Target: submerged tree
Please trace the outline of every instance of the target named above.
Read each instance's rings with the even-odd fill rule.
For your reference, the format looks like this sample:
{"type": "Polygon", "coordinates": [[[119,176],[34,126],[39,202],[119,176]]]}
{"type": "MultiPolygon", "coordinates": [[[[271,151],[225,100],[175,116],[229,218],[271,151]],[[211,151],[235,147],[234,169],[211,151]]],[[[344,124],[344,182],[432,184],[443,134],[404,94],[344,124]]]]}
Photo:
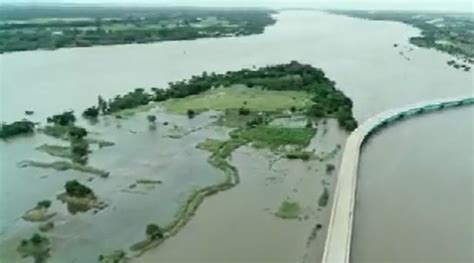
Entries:
{"type": "Polygon", "coordinates": [[[162,230],[158,225],[154,224],[148,224],[146,228],[146,235],[152,240],[158,239],[159,238],[163,238],[163,234],[162,230]]]}

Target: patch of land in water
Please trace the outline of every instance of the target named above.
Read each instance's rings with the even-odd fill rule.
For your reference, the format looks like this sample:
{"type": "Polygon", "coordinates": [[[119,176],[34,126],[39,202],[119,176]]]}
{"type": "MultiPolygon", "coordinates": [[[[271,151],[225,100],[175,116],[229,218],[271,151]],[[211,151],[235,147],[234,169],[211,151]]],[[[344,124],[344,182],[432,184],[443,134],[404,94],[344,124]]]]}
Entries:
{"type": "Polygon", "coordinates": [[[89,166],[79,164],[71,162],[63,161],[43,162],[30,160],[26,160],[19,163],[18,165],[23,168],[26,167],[48,168],[60,171],[73,170],[81,172],[100,176],[101,177],[109,177],[109,172],[89,166]]]}
{"type": "Polygon", "coordinates": [[[305,92],[295,91],[283,91],[265,90],[258,88],[249,88],[243,85],[236,85],[228,88],[216,88],[197,95],[190,96],[183,99],[174,99],[164,102],[163,105],[168,111],[178,113],[185,113],[189,109],[193,109],[198,112],[210,110],[215,110],[220,111],[232,109],[238,109],[242,107],[248,108],[251,111],[268,112],[283,111],[288,110],[292,107],[299,109],[305,109],[311,102],[311,95],[305,92]]]}

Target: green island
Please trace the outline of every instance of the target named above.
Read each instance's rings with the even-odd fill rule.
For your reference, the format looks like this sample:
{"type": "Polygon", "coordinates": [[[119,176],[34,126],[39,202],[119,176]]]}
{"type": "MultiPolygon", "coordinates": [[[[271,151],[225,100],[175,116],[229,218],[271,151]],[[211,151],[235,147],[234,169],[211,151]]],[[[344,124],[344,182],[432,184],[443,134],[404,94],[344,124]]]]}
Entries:
{"type": "MultiPolygon", "coordinates": [[[[69,146],[59,145],[43,144],[35,149],[50,155],[50,156],[63,158],[68,160],[61,160],[50,162],[43,162],[31,160],[25,160],[17,164],[21,167],[28,167],[47,168],[54,169],[58,171],[73,170],[100,176],[101,177],[108,177],[110,173],[107,171],[93,167],[87,165],[88,159],[88,154],[91,153],[90,144],[97,144],[99,148],[113,146],[113,142],[106,141],[88,137],[88,131],[84,128],[75,125],[76,117],[72,111],[68,111],[47,118],[47,126],[37,129],[46,135],[65,141],[69,142],[69,146]]],[[[16,122],[10,125],[15,125],[16,122]]]]}
{"type": "Polygon", "coordinates": [[[35,207],[27,211],[22,217],[25,221],[34,222],[39,222],[46,221],[50,219],[56,215],[56,213],[48,213],[48,209],[51,205],[51,201],[47,200],[41,200],[43,201],[39,201],[35,207]]]}
{"type": "Polygon", "coordinates": [[[262,9],[243,9],[164,7],[132,7],[78,6],[38,6],[31,8],[26,6],[2,5],[2,18],[0,22],[0,53],[41,49],[53,50],[58,48],[85,47],[100,45],[108,45],[142,43],[177,40],[189,40],[210,37],[224,37],[257,34],[262,33],[265,27],[276,22],[271,16],[273,11],[262,9]]]}
{"type": "Polygon", "coordinates": [[[74,214],[78,212],[84,212],[93,209],[101,210],[107,207],[107,204],[101,201],[100,202],[92,189],[80,183],[76,180],[66,181],[65,188],[65,192],[57,196],[57,199],[67,204],[68,210],[70,213],[74,214]]]}
{"type": "MultiPolygon", "coordinates": [[[[469,71],[471,67],[466,64],[474,64],[474,32],[472,29],[474,26],[474,20],[471,13],[448,13],[404,11],[350,11],[332,10],[331,12],[355,17],[373,20],[396,21],[405,23],[421,29],[421,36],[414,37],[410,38],[410,42],[414,45],[425,48],[432,48],[458,57],[464,60],[464,64],[449,62],[456,68],[462,68],[466,71],[469,71]]],[[[395,42],[394,47],[399,46],[395,42]]]]}
{"type": "Polygon", "coordinates": [[[34,133],[35,125],[33,122],[25,120],[21,120],[23,121],[17,121],[9,124],[3,123],[0,127],[0,139],[6,139],[20,135],[25,134],[30,134],[34,133]]]}
{"type": "Polygon", "coordinates": [[[301,213],[301,209],[300,205],[296,202],[286,200],[281,203],[281,204],[278,210],[275,214],[276,216],[281,218],[284,219],[298,219],[301,213]]]}

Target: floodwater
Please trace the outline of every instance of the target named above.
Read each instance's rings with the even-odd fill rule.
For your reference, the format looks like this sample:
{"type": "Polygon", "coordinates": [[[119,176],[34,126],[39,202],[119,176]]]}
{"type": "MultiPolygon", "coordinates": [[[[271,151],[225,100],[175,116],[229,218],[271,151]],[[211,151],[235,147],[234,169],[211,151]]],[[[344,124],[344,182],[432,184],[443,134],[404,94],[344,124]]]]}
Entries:
{"type": "Polygon", "coordinates": [[[474,106],[452,109],[422,115],[396,123],[378,133],[365,144],[361,158],[357,189],[354,229],[352,244],[351,258],[354,263],[407,262],[449,262],[463,263],[473,262],[474,212],[473,186],[474,166],[474,106]]]}
{"type": "Polygon", "coordinates": [[[18,168],[17,163],[23,160],[36,160],[49,162],[56,159],[33,149],[45,143],[62,144],[41,134],[0,143],[2,148],[1,163],[2,184],[0,213],[1,215],[0,258],[2,262],[19,262],[20,258],[15,249],[21,239],[29,236],[37,231],[38,223],[28,223],[20,218],[26,210],[33,208],[39,200],[48,199],[54,201],[50,210],[60,213],[53,218],[56,227],[47,235],[53,243],[53,257],[47,262],[96,262],[99,254],[127,248],[134,243],[144,239],[146,224],[155,223],[164,226],[172,221],[177,211],[187,200],[191,192],[202,187],[219,183],[226,178],[221,172],[207,163],[208,154],[195,148],[196,144],[210,137],[225,138],[227,133],[225,129],[206,129],[206,125],[216,119],[210,117],[215,113],[201,114],[190,121],[187,117],[166,114],[153,110],[159,121],[155,130],[151,129],[145,114],[139,114],[129,119],[119,120],[109,117],[90,127],[83,123],[94,137],[116,142],[116,145],[96,150],[90,155],[88,165],[110,171],[110,177],[104,179],[93,175],[71,171],[62,172],[37,168],[18,168]],[[65,205],[56,200],[56,195],[64,191],[65,181],[76,179],[92,188],[99,198],[110,205],[95,215],[92,210],[82,214],[70,215],[65,205]],[[204,128],[180,139],[168,138],[175,125],[187,130],[202,127],[204,128]],[[140,185],[136,180],[160,180],[163,184],[155,185],[140,185]],[[164,126],[162,122],[169,122],[169,126],[164,126]]]}
{"type": "MultiPolygon", "coordinates": [[[[200,262],[205,263],[220,262],[316,262],[321,256],[327,228],[317,231],[315,237],[310,237],[317,224],[327,226],[331,209],[330,205],[323,208],[318,207],[318,200],[325,186],[332,192],[337,171],[326,173],[326,164],[338,166],[342,151],[337,151],[334,157],[322,162],[316,160],[306,161],[282,159],[268,151],[262,150],[256,151],[249,147],[242,147],[233,153],[231,163],[238,168],[241,181],[239,185],[218,195],[208,198],[199,209],[193,219],[181,231],[158,248],[147,253],[138,259],[137,262],[200,262]],[[282,219],[275,216],[281,203],[286,200],[297,202],[302,208],[302,212],[298,219],[282,219]]],[[[339,129],[336,121],[332,120],[325,124],[318,125],[318,132],[308,147],[309,151],[315,150],[316,154],[324,156],[338,148],[337,144],[344,142],[347,134],[339,129]]]]}
{"type": "MultiPolygon", "coordinates": [[[[85,108],[96,103],[98,94],[108,98],[138,87],[166,87],[168,82],[180,80],[205,71],[223,72],[248,67],[288,62],[295,60],[322,68],[354,102],[354,114],[360,122],[381,110],[433,98],[458,96],[472,93],[472,74],[449,67],[446,63],[451,57],[433,50],[414,48],[408,42],[409,37],[419,35],[419,30],[400,23],[362,20],[312,11],[285,11],[276,15],[278,22],[266,29],[264,34],[244,37],[179,41],[140,45],[130,45],[23,52],[0,55],[0,121],[13,121],[23,118],[25,109],[36,111],[31,120],[44,121],[47,116],[69,109],[80,112],[85,108]]],[[[111,180],[96,178],[89,184],[112,205],[95,215],[87,213],[70,216],[60,204],[53,204],[53,208],[64,209],[58,216],[62,222],[52,233],[56,245],[53,260],[73,262],[93,262],[99,253],[126,247],[142,238],[146,222],[167,222],[191,189],[215,183],[222,178],[222,174],[206,163],[207,154],[194,148],[195,144],[207,137],[225,137],[225,131],[218,132],[204,129],[183,140],[170,140],[160,128],[154,133],[148,129],[145,115],[139,115],[136,119],[122,120],[121,128],[116,127],[115,120],[104,121],[90,129],[99,131],[98,137],[117,142],[115,146],[95,151],[90,158],[91,165],[111,171],[111,180]],[[154,189],[144,189],[146,196],[121,191],[135,181],[138,177],[157,178],[164,181],[154,189]]],[[[197,225],[203,236],[213,231],[213,224],[232,230],[233,222],[242,220],[253,229],[273,230],[285,223],[284,228],[295,232],[287,239],[280,235],[270,242],[265,235],[244,237],[244,224],[237,224],[233,234],[242,238],[236,245],[245,248],[243,240],[256,240],[265,245],[264,238],[269,242],[264,248],[247,251],[248,257],[228,251],[231,236],[215,233],[212,237],[213,250],[227,251],[241,261],[273,261],[272,252],[289,260],[318,257],[322,244],[317,237],[314,242],[305,243],[311,229],[317,221],[328,220],[324,213],[309,213],[307,221],[280,221],[271,214],[291,185],[283,181],[283,186],[269,186],[263,190],[275,188],[268,200],[262,200],[249,180],[248,187],[236,188],[209,198],[198,210],[196,217],[177,235],[152,252],[164,251],[162,257],[172,262],[178,262],[173,256],[180,252],[179,259],[186,260],[205,252],[206,239],[194,247],[185,240],[197,225]],[[247,218],[231,217],[225,211],[236,212],[226,203],[232,195],[249,203],[253,202],[252,198],[260,198],[253,208],[261,208],[252,222],[251,206],[246,211],[247,218]],[[253,193],[246,196],[244,189],[254,189],[253,193]],[[179,251],[170,244],[188,249],[179,251]]],[[[33,149],[52,139],[36,136],[1,143],[0,254],[4,258],[8,254],[9,262],[19,261],[13,249],[21,238],[33,231],[37,226],[17,219],[40,199],[55,199],[55,195],[60,192],[65,181],[73,178],[83,180],[90,176],[69,171],[65,172],[17,167],[17,162],[26,159],[42,160],[51,158],[33,149]]],[[[241,184],[246,185],[247,176],[262,171],[264,177],[273,177],[261,164],[252,164],[260,153],[250,153],[248,148],[237,151],[233,161],[244,176],[241,184]]],[[[310,207],[321,190],[321,177],[300,187],[314,187],[314,193],[301,197],[301,202],[310,207]]],[[[341,143],[341,138],[337,136],[317,142],[322,147],[341,143]]],[[[182,126],[194,127],[200,123],[186,124],[186,117],[175,117],[171,120],[182,126]]],[[[414,159],[426,154],[422,147],[413,150],[414,159]]],[[[412,146],[419,138],[405,139],[401,133],[398,138],[412,146]]],[[[210,259],[221,259],[226,254],[209,253],[210,259]]],[[[280,164],[285,170],[298,162],[280,164]]],[[[309,176],[316,173],[302,173],[301,177],[309,176]]],[[[371,152],[368,144],[364,152],[371,152]]],[[[294,172],[289,169],[287,178],[294,172]]]]}

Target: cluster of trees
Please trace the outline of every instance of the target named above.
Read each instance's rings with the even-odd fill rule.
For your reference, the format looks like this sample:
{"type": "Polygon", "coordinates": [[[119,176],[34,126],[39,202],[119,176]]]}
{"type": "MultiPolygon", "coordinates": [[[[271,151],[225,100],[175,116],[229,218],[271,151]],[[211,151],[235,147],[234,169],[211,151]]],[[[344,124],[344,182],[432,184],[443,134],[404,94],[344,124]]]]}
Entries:
{"type": "Polygon", "coordinates": [[[34,18],[40,16],[41,20],[27,20],[20,23],[13,21],[0,24],[0,52],[7,52],[40,49],[53,49],[65,47],[85,47],[95,45],[105,45],[135,43],[145,43],[169,40],[179,40],[194,39],[204,37],[216,37],[228,34],[243,35],[261,33],[266,26],[275,22],[271,15],[272,11],[252,9],[247,10],[233,9],[221,9],[199,8],[193,9],[187,8],[152,8],[148,9],[138,8],[96,8],[74,7],[84,12],[65,7],[57,8],[46,8],[38,7],[33,10],[24,10],[20,7],[12,8],[6,7],[4,18],[21,20],[34,18]],[[204,19],[211,17],[226,23],[199,23],[204,19]],[[60,19],[73,17],[81,19],[60,19]],[[57,9],[56,13],[51,11],[57,9]]]}
{"type": "Polygon", "coordinates": [[[47,118],[47,122],[50,123],[57,125],[66,126],[75,124],[76,118],[73,111],[67,111],[60,114],[54,115],[50,117],[47,118]]]}
{"type": "Polygon", "coordinates": [[[70,180],[72,181],[67,181],[65,185],[66,193],[71,196],[80,198],[87,197],[92,195],[93,196],[94,194],[91,188],[88,187],[79,183],[77,180],[70,180]]]}
{"type": "Polygon", "coordinates": [[[25,120],[21,120],[23,121],[18,121],[8,124],[3,123],[0,128],[0,139],[4,139],[18,135],[22,134],[26,134],[34,132],[34,126],[35,126],[33,122],[25,120]]]}
{"type": "Polygon", "coordinates": [[[38,246],[42,244],[44,242],[49,242],[49,240],[45,237],[44,237],[37,233],[36,233],[32,235],[32,236],[29,240],[25,239],[22,240],[20,245],[23,247],[27,245],[27,244],[31,242],[34,246],[38,246]]]}
{"type": "MultiPolygon", "coordinates": [[[[95,116],[100,112],[106,114],[147,104],[152,101],[163,101],[173,98],[183,98],[191,95],[195,95],[216,87],[222,86],[226,87],[235,84],[244,84],[250,87],[258,87],[270,90],[287,90],[304,91],[315,95],[312,99],[313,103],[308,110],[309,115],[316,118],[331,117],[337,118],[341,127],[351,131],[357,127],[357,123],[352,115],[352,101],[341,92],[335,88],[335,83],[326,77],[323,71],[311,66],[292,61],[286,64],[262,67],[254,70],[244,69],[237,71],[230,71],[223,74],[208,73],[204,72],[198,76],[192,76],[191,79],[169,83],[169,89],[152,88],[150,94],[141,88],[139,88],[122,96],[117,96],[113,99],[107,102],[99,97],[99,105],[87,109],[83,114],[89,116],[95,116]]],[[[247,115],[250,113],[249,109],[243,107],[239,109],[239,115],[247,115]]],[[[190,118],[194,117],[195,113],[191,108],[187,113],[190,118]]]]}
{"type": "Polygon", "coordinates": [[[49,208],[51,205],[51,201],[49,200],[43,200],[38,202],[36,207],[39,208],[49,208]]]}
{"type": "Polygon", "coordinates": [[[47,118],[47,122],[53,124],[53,126],[48,126],[44,129],[55,136],[69,139],[71,148],[72,158],[73,162],[84,164],[87,162],[87,158],[89,153],[89,144],[85,138],[88,134],[87,130],[81,127],[75,126],[76,118],[73,111],[67,111],[60,114],[54,115],[47,118]]]}

